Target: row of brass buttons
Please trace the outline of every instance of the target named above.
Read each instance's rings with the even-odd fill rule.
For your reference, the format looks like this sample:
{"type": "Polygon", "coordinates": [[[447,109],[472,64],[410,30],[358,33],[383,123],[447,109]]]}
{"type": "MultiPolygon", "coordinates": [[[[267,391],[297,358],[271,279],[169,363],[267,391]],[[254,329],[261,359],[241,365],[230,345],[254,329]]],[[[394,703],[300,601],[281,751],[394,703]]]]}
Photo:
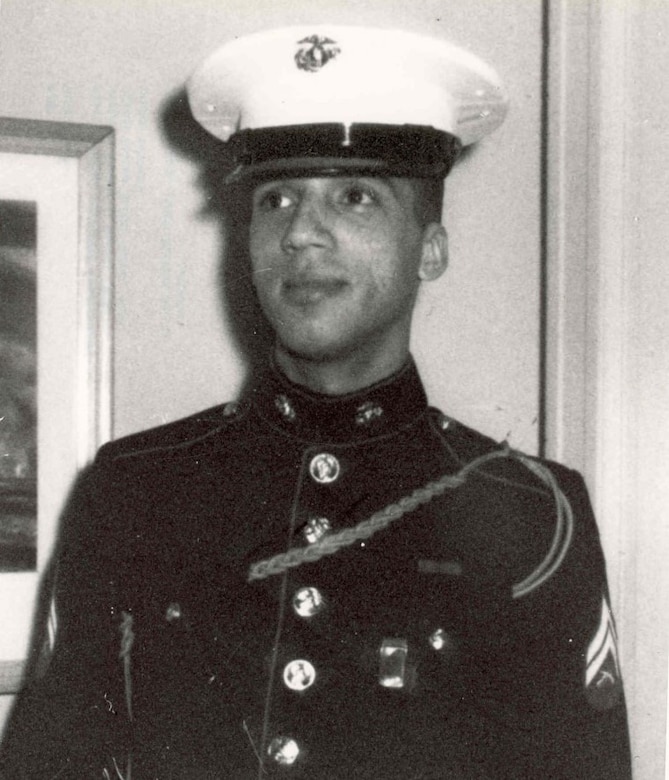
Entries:
{"type": "MultiPolygon", "coordinates": [[[[291,690],[301,692],[312,686],[316,679],[316,670],[313,664],[305,659],[296,659],[286,664],[283,673],[284,684],[291,690]]],[[[297,590],[293,597],[292,606],[297,617],[307,619],[316,615],[325,608],[325,599],[319,588],[308,586],[297,590]]],[[[319,484],[329,484],[337,480],[341,471],[340,464],[336,457],[328,453],[320,453],[312,458],[309,465],[309,472],[313,480],[319,484]]],[[[279,766],[292,766],[297,760],[301,751],[299,744],[293,737],[279,736],[271,740],[267,749],[268,756],[279,766]]],[[[325,517],[314,517],[309,520],[302,531],[307,544],[314,544],[324,537],[331,529],[331,522],[325,517]]],[[[286,417],[293,411],[284,403],[281,408],[286,417]]]]}
{"type": "MultiPolygon", "coordinates": [[[[405,683],[405,661],[409,645],[405,639],[384,639],[380,647],[379,682],[384,687],[402,688],[405,683]]],[[[295,659],[284,665],[283,680],[288,689],[298,692],[308,689],[315,683],[317,674],[315,666],[308,659],[295,659]]],[[[291,606],[298,617],[308,619],[322,612],[326,605],[326,599],[318,588],[311,586],[298,588],[293,597],[291,606]]],[[[267,749],[268,756],[279,766],[292,766],[301,754],[301,747],[294,738],[287,736],[278,736],[271,740],[267,749]]],[[[312,458],[309,465],[309,472],[313,480],[319,484],[330,484],[338,479],[341,469],[338,459],[329,453],[320,453],[312,458]]],[[[303,530],[304,537],[308,544],[315,544],[331,530],[331,523],[326,517],[316,517],[309,520],[303,530]]],[[[449,635],[442,629],[437,629],[429,638],[430,645],[438,652],[449,646],[449,635]]]]}

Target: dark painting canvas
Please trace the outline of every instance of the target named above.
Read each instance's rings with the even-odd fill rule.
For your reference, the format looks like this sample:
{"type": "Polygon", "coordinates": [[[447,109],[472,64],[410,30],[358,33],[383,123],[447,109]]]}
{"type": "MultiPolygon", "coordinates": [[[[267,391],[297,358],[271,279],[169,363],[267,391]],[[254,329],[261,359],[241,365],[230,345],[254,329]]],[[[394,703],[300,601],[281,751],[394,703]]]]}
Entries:
{"type": "Polygon", "coordinates": [[[0,204],[0,571],[34,570],[36,562],[37,494],[37,426],[36,393],[37,309],[37,271],[36,267],[37,209],[34,202],[2,200],[0,204]]]}

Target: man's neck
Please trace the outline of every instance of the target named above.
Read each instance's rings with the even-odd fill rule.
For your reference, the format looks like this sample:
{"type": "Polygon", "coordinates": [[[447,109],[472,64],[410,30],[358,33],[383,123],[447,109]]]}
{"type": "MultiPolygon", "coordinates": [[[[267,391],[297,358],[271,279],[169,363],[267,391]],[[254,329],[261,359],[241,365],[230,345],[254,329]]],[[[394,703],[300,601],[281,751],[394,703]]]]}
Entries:
{"type": "Polygon", "coordinates": [[[405,364],[408,358],[408,347],[392,353],[386,352],[371,355],[358,353],[337,358],[322,359],[312,359],[290,354],[277,345],[275,352],[275,357],[277,365],[291,381],[315,392],[327,395],[343,395],[356,392],[379,382],[396,372],[405,364]]]}

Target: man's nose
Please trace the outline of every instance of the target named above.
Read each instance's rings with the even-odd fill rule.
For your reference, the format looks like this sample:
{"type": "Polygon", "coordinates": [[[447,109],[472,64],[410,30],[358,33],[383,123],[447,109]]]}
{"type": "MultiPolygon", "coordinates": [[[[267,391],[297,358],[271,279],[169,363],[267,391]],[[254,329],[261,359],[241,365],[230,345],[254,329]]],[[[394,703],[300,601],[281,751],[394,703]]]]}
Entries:
{"type": "Polygon", "coordinates": [[[330,238],[325,211],[322,203],[311,197],[305,197],[297,205],[285,230],[282,241],[282,247],[285,251],[289,252],[312,246],[328,246],[330,238]]]}

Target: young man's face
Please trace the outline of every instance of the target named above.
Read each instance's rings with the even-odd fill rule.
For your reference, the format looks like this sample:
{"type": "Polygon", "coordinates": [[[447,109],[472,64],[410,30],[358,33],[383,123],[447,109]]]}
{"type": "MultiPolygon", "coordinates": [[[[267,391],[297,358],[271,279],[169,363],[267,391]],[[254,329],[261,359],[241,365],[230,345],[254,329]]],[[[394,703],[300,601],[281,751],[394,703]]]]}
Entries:
{"type": "Polygon", "coordinates": [[[275,331],[279,348],[300,358],[322,360],[343,358],[362,348],[383,349],[401,342],[407,344],[412,311],[419,283],[427,228],[421,227],[415,212],[415,192],[411,182],[406,179],[339,177],[279,179],[262,183],[254,189],[250,236],[250,253],[254,282],[262,308],[275,331]]]}

